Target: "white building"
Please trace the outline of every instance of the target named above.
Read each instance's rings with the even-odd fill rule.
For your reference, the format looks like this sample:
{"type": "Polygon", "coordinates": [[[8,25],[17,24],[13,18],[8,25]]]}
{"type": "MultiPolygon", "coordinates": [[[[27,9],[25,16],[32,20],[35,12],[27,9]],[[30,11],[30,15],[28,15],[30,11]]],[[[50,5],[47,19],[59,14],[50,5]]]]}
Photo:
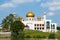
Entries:
{"type": "Polygon", "coordinates": [[[24,28],[27,30],[37,30],[45,32],[57,32],[57,24],[56,23],[52,23],[52,21],[51,20],[47,20],[46,18],[46,14],[45,12],[43,16],[42,19],[39,15],[36,19],[35,16],[32,11],[29,11],[26,15],[26,20],[24,20],[21,16],[19,17],[21,21],[25,24],[26,27],[24,28]]]}

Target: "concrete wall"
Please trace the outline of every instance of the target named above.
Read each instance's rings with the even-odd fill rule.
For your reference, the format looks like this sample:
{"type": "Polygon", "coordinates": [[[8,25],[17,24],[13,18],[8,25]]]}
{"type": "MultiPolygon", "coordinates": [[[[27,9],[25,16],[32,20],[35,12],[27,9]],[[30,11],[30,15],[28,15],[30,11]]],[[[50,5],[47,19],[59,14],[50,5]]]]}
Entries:
{"type": "Polygon", "coordinates": [[[0,32],[0,38],[1,38],[4,37],[2,38],[8,37],[6,38],[11,37],[11,32],[0,32]]]}

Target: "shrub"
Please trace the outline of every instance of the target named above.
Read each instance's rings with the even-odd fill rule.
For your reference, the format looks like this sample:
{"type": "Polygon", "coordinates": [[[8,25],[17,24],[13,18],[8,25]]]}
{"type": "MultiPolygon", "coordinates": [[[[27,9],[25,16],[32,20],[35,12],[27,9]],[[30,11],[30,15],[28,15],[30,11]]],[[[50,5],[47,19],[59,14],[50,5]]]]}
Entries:
{"type": "Polygon", "coordinates": [[[30,35],[26,35],[25,38],[31,38],[31,36],[30,35]]]}

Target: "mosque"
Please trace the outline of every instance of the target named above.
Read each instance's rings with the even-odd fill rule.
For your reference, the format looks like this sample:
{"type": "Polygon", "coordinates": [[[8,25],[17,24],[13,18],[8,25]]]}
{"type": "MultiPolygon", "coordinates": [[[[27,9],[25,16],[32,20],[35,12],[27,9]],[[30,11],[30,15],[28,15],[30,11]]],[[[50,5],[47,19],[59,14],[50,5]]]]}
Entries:
{"type": "Polygon", "coordinates": [[[23,29],[28,30],[38,30],[44,32],[57,32],[57,24],[52,22],[52,20],[47,20],[46,17],[46,13],[44,11],[44,15],[42,17],[38,16],[39,17],[35,18],[35,14],[31,11],[29,11],[26,15],[26,19],[24,21],[23,17],[20,16],[19,19],[23,22],[21,23],[25,24],[25,28],[23,29]]]}

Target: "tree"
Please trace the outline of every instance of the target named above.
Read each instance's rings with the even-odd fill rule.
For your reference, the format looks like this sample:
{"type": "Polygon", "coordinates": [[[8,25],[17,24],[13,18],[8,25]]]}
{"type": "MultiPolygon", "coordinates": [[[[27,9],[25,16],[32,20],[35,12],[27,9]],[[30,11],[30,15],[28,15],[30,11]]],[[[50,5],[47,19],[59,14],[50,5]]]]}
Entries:
{"type": "Polygon", "coordinates": [[[11,22],[12,24],[15,20],[15,16],[13,14],[9,14],[6,18],[2,20],[2,25],[3,29],[9,30],[11,26],[11,22]]]}
{"type": "Polygon", "coordinates": [[[58,25],[57,30],[59,30],[60,32],[60,27],[58,25]]]}
{"type": "Polygon", "coordinates": [[[19,31],[23,31],[23,30],[25,26],[21,21],[16,21],[11,24],[11,28],[10,28],[12,32],[14,32],[18,33],[19,31]]]}
{"type": "Polygon", "coordinates": [[[11,40],[17,39],[16,40],[20,38],[20,37],[23,38],[24,36],[23,30],[24,30],[25,25],[20,21],[16,21],[11,24],[11,29],[10,27],[12,35],[10,36],[12,36],[11,40]]]}

